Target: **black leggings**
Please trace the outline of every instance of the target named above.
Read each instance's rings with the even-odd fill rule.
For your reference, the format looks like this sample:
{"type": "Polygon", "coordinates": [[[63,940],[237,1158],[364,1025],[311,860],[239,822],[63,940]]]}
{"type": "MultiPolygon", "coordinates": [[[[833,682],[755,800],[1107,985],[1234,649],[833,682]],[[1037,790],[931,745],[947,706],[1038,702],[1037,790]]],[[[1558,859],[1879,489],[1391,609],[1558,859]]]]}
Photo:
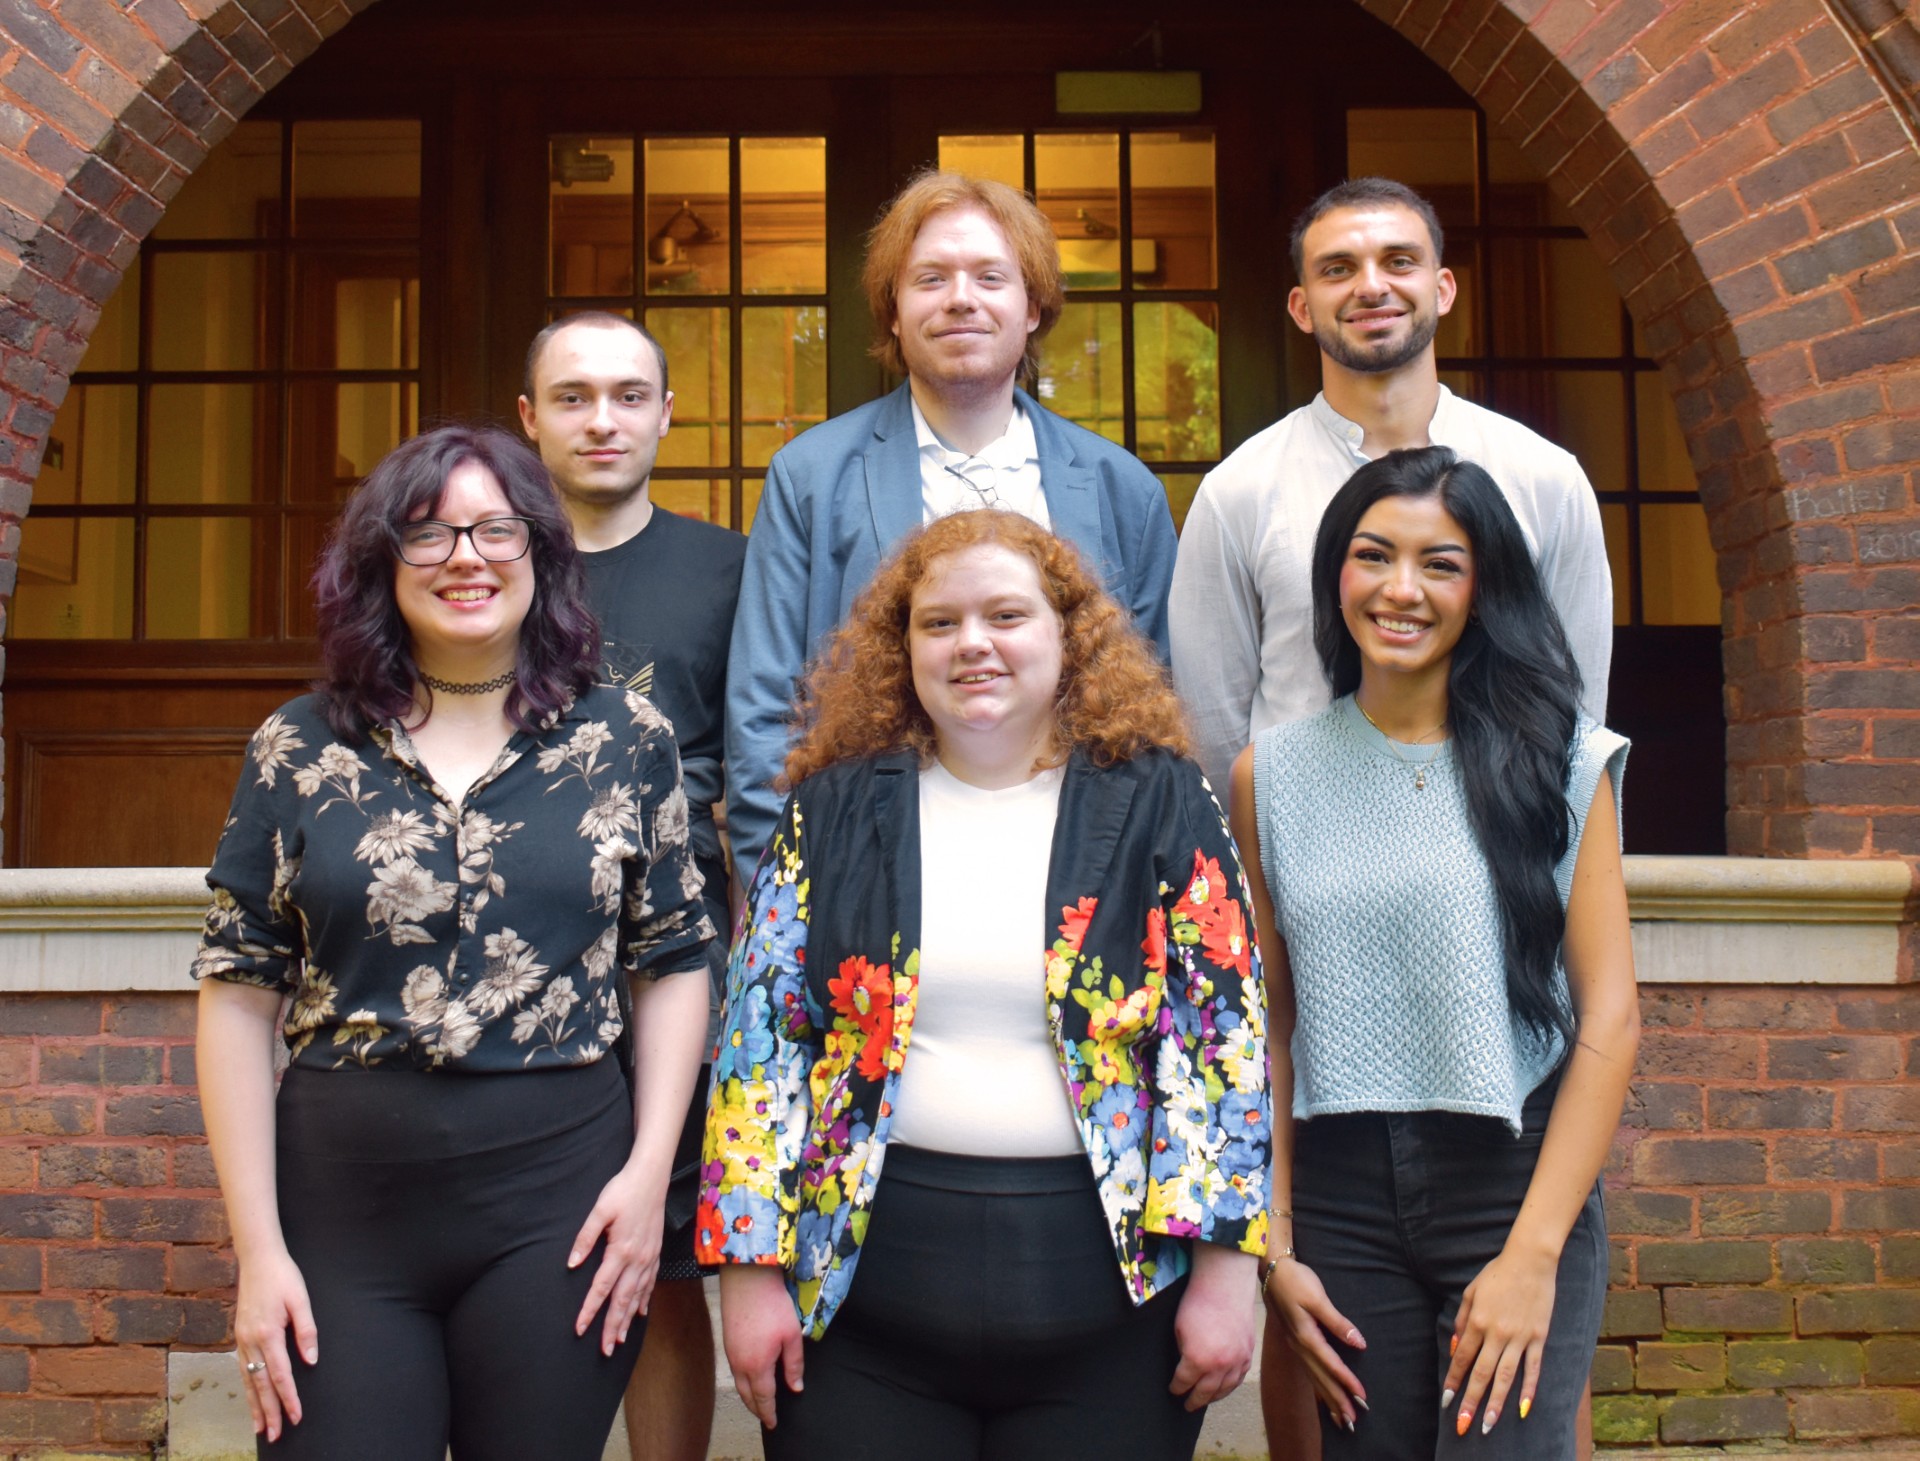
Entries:
{"type": "Polygon", "coordinates": [[[1124,1457],[1131,1461],[1184,1461],[1192,1456],[1204,1417],[1168,1391],[1180,1358],[1173,1327],[1185,1280],[1136,1309],[1126,1292],[1086,1157],[1004,1160],[890,1147],[854,1279],[823,1340],[805,1344],[802,1392],[780,1388],[777,1428],[763,1433],[767,1461],[1058,1461],[1072,1457],[1124,1457]]]}
{"type": "Polygon", "coordinates": [[[569,1272],[569,1249],[604,1183],[621,1167],[631,1148],[631,1096],[614,1060],[581,1069],[483,1076],[411,1072],[287,1072],[277,1105],[278,1191],[283,1232],[308,1287],[318,1332],[320,1363],[310,1367],[293,1354],[304,1419],[258,1449],[261,1457],[441,1461],[450,1443],[455,1461],[599,1461],[643,1337],[640,1319],[610,1359],[600,1354],[600,1321],[578,1338],[572,1328],[603,1250],[569,1272]]]}

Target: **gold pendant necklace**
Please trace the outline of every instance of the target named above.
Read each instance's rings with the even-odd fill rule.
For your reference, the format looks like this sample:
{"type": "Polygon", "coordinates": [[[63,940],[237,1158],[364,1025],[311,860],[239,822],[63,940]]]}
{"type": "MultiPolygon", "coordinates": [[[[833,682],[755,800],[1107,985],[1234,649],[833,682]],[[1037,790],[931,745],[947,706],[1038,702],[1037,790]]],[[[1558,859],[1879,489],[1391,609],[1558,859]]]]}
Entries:
{"type": "MultiPolygon", "coordinates": [[[[1353,703],[1367,721],[1384,739],[1391,754],[1403,764],[1414,769],[1414,787],[1416,791],[1424,791],[1426,783],[1425,772],[1445,750],[1447,743],[1443,740],[1424,760],[1416,762],[1402,752],[1399,743],[1384,731],[1360,703],[1356,696],[1353,703]]],[[[1445,719],[1412,744],[1423,744],[1427,737],[1443,731],[1446,727],[1445,719]]]]}

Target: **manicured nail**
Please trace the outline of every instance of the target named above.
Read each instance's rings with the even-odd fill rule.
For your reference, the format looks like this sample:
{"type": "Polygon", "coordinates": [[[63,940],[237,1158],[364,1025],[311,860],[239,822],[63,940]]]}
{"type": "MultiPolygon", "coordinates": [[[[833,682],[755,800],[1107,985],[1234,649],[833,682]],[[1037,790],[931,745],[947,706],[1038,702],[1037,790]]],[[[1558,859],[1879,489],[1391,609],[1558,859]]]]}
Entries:
{"type": "Polygon", "coordinates": [[[1351,1433],[1355,1433],[1356,1427],[1354,1419],[1350,1417],[1346,1419],[1346,1429],[1351,1433]]]}
{"type": "Polygon", "coordinates": [[[1458,1437],[1465,1437],[1471,1422],[1471,1413],[1463,1408],[1458,1414],[1456,1426],[1456,1433],[1458,1437]]]}
{"type": "Polygon", "coordinates": [[[1520,1400],[1518,1411],[1520,1419],[1524,1421],[1528,1416],[1531,1405],[1531,1397],[1524,1397],[1520,1400]]]}
{"type": "Polygon", "coordinates": [[[1349,1329],[1344,1342],[1351,1347],[1365,1348],[1364,1341],[1357,1329],[1349,1329]]]}
{"type": "Polygon", "coordinates": [[[1364,1411],[1370,1412],[1370,1407],[1364,1397],[1356,1395],[1353,1398],[1356,1404],[1364,1411]]]}
{"type": "Polygon", "coordinates": [[[1451,1358],[1457,1351],[1459,1340],[1458,1335],[1452,1335],[1449,1341],[1449,1353],[1451,1358]]]}
{"type": "Polygon", "coordinates": [[[1440,1408],[1444,1410],[1451,1407],[1456,1393],[1455,1389],[1449,1388],[1443,1391],[1442,1399],[1440,1408]]]}
{"type": "Polygon", "coordinates": [[[1481,1429],[1483,1435],[1488,1434],[1498,1418],[1498,1411],[1489,1408],[1483,1415],[1481,1429]]]}

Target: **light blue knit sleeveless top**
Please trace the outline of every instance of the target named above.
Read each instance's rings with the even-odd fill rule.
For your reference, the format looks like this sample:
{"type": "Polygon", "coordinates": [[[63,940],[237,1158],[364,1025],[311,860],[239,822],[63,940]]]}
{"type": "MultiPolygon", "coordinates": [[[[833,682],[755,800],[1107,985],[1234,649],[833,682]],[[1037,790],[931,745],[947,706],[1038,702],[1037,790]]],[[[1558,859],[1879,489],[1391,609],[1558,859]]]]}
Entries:
{"type": "MultiPolygon", "coordinates": [[[[1523,1101],[1559,1064],[1563,1042],[1537,1036],[1513,1017],[1507,996],[1497,900],[1486,862],[1475,837],[1451,748],[1394,744],[1367,722],[1349,695],[1306,720],[1270,728],[1254,742],[1254,785],[1262,865],[1291,965],[1298,1015],[1292,1042],[1295,1118],[1359,1111],[1445,1110],[1498,1117],[1518,1132],[1523,1101]],[[1415,764],[1424,764],[1424,790],[1415,788],[1415,764]]],[[[1601,776],[1610,775],[1618,804],[1628,742],[1582,717],[1572,747],[1569,847],[1554,873],[1563,905],[1568,901],[1582,830],[1601,776]]],[[[1565,970],[1559,970],[1556,994],[1567,1001],[1565,970]]]]}

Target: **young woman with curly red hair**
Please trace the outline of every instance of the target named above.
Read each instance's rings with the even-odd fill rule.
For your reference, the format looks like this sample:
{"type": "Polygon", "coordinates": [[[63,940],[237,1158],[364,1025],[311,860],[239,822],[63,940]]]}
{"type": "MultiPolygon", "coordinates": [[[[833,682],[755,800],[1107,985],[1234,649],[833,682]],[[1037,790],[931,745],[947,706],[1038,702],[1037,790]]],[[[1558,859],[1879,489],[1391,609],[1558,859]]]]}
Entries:
{"type": "Polygon", "coordinates": [[[730,967],[729,1010],[714,1069],[698,1240],[702,1261],[719,1263],[727,1354],[743,1399],[762,1421],[771,1458],[1035,1458],[1077,1454],[1190,1457],[1206,1406],[1244,1378],[1256,1340],[1255,1257],[1264,1246],[1270,1123],[1264,1013],[1238,856],[1188,748],[1180,709],[1152,653],[1070,547],[1017,513],[969,512],[938,520],[911,537],[880,572],[808,677],[782,822],[756,875],[730,967]]]}

